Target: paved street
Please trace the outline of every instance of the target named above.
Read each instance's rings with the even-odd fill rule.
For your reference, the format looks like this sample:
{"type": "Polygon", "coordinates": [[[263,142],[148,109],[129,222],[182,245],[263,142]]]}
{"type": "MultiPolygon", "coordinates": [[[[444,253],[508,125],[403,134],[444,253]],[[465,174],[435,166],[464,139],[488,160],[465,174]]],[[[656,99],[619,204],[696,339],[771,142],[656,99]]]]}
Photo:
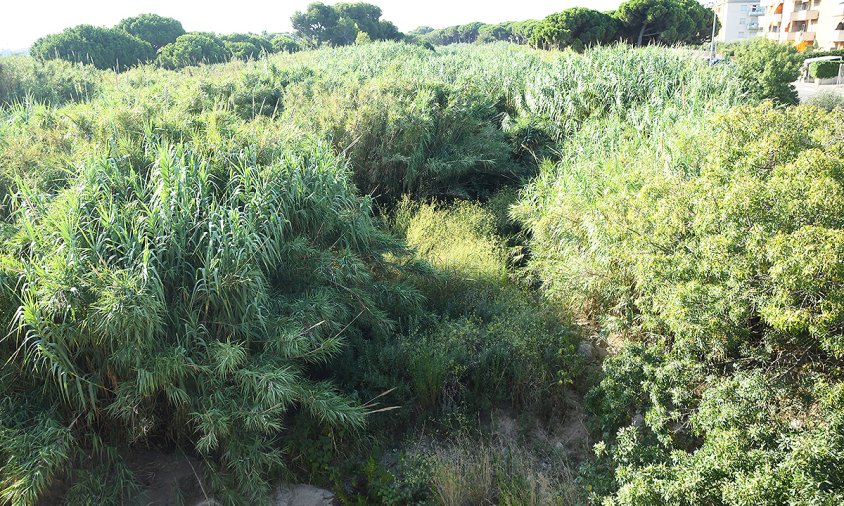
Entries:
{"type": "Polygon", "coordinates": [[[795,82],[794,84],[797,90],[801,103],[806,101],[821,91],[832,91],[844,95],[844,85],[825,85],[819,86],[813,83],[803,82],[795,82]]]}

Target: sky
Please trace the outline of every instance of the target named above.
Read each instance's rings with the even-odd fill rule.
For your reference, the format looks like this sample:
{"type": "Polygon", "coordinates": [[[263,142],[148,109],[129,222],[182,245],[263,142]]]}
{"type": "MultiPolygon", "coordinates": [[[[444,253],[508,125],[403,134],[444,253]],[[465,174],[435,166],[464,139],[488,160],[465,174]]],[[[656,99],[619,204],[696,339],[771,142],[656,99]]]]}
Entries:
{"type": "MultiPolygon", "coordinates": [[[[296,10],[303,10],[312,0],[112,0],[2,0],[0,11],[0,49],[22,49],[28,47],[41,36],[83,23],[107,26],[113,26],[126,17],[148,12],[179,19],[187,31],[210,31],[220,33],[247,32],[275,32],[290,31],[290,17],[296,10]]],[[[598,10],[615,9],[622,0],[373,0],[367,0],[382,8],[384,18],[394,22],[402,32],[424,25],[437,28],[476,21],[491,23],[543,18],[550,14],[573,6],[584,6],[598,10]]],[[[335,1],[324,1],[331,4],[335,1]]]]}

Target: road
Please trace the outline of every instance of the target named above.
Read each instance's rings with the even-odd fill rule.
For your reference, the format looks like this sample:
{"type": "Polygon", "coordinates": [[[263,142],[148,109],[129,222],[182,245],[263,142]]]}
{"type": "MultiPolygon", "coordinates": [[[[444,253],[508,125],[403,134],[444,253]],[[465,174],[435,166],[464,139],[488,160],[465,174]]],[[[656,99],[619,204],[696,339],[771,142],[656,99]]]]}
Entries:
{"type": "Polygon", "coordinates": [[[829,91],[836,92],[844,96],[844,84],[840,85],[825,85],[819,86],[813,83],[803,82],[797,82],[793,83],[797,90],[800,102],[804,102],[820,92],[825,91],[829,91]]]}

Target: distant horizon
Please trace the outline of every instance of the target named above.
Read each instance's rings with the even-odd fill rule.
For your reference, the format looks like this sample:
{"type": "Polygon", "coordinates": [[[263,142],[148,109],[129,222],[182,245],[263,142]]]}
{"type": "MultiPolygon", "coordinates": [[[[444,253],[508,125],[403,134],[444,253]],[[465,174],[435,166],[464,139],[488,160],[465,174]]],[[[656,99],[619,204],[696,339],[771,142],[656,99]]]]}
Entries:
{"type": "MultiPolygon", "coordinates": [[[[295,11],[303,10],[314,0],[298,0],[282,1],[268,5],[258,0],[240,0],[236,10],[218,5],[189,0],[128,0],[118,3],[101,0],[82,0],[75,2],[63,2],[36,0],[24,3],[16,2],[4,8],[4,15],[0,21],[0,52],[25,51],[39,38],[81,24],[114,26],[122,19],[144,13],[153,13],[178,19],[187,31],[209,31],[223,34],[249,32],[291,32],[290,17],[295,11]]],[[[382,8],[383,18],[396,24],[403,33],[421,26],[440,28],[473,22],[496,23],[542,18],[567,8],[580,6],[600,10],[613,10],[621,4],[623,0],[562,0],[558,2],[543,0],[524,0],[517,2],[462,1],[430,0],[424,4],[399,0],[368,1],[382,8]]],[[[325,1],[326,5],[340,3],[336,1],[325,1]]]]}

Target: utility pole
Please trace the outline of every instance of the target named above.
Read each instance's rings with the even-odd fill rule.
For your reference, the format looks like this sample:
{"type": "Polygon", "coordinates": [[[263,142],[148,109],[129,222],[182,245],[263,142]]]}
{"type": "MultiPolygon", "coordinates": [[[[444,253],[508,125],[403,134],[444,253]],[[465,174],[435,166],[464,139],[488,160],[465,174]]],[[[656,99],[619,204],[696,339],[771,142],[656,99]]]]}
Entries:
{"type": "Polygon", "coordinates": [[[718,1],[716,0],[712,2],[713,16],[712,30],[711,41],[711,53],[710,64],[714,64],[716,57],[716,52],[715,33],[717,21],[717,11],[716,9],[718,1]]]}

